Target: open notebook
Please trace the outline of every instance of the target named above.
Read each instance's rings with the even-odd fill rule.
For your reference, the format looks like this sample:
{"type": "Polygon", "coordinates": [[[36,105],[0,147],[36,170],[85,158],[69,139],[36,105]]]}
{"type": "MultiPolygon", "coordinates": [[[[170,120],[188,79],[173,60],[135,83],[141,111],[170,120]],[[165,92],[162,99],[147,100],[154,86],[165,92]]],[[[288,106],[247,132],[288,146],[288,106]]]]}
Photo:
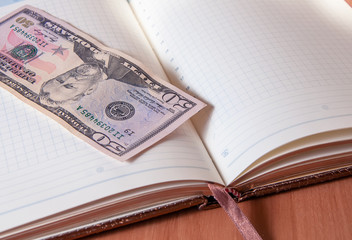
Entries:
{"type": "Polygon", "coordinates": [[[206,203],[210,194],[206,183],[213,182],[229,187],[238,200],[284,190],[351,174],[352,144],[352,10],[343,0],[327,1],[318,0],[246,1],[162,1],[76,0],[32,0],[0,8],[1,17],[24,4],[30,4],[68,22],[102,42],[109,47],[115,48],[139,60],[155,73],[206,102],[208,107],[157,144],[125,163],[119,162],[99,152],[74,136],[54,121],[23,103],[0,87],[0,223],[0,238],[67,236],[78,237],[195,205],[206,203]]]}

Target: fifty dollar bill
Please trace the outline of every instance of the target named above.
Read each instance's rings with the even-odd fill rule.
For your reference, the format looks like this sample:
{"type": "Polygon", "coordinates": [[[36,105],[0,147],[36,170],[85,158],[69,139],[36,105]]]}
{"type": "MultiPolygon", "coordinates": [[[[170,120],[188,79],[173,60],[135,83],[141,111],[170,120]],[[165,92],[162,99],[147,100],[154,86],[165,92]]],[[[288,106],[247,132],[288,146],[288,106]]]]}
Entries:
{"type": "Polygon", "coordinates": [[[44,12],[30,6],[24,6],[0,20],[0,85],[4,87],[18,97],[56,120],[73,133],[96,148],[120,160],[126,160],[153,144],[168,134],[206,105],[203,103],[150,73],[135,60],[118,51],[108,48],[72,26],[44,12]]]}

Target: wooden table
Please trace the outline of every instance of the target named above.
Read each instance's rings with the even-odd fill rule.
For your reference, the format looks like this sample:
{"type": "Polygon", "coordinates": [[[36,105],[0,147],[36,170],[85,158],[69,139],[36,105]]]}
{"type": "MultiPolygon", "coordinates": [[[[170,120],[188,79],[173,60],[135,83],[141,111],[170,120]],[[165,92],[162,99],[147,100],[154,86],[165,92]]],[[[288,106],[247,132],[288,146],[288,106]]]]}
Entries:
{"type": "MultiPolygon", "coordinates": [[[[240,207],[251,221],[263,239],[352,239],[352,177],[342,179],[287,192],[251,200],[239,204],[240,207]]],[[[195,209],[190,209],[171,214],[106,232],[88,237],[86,240],[91,239],[105,240],[120,239],[128,240],[133,239],[166,239],[170,240],[177,239],[219,239],[223,240],[230,239],[242,239],[240,234],[226,214],[221,208],[202,211],[195,209]]]]}

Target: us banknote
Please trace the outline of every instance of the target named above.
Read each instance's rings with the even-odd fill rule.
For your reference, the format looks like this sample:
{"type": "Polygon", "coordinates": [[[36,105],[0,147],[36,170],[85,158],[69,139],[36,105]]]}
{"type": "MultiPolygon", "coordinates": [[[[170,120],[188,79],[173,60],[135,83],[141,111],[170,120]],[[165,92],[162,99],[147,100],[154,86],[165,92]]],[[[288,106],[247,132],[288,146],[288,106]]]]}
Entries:
{"type": "Polygon", "coordinates": [[[152,74],[130,57],[116,50],[111,49],[104,46],[94,39],[68,24],[42,11],[30,6],[25,6],[0,19],[0,85],[8,90],[18,97],[54,119],[76,135],[96,148],[120,160],[126,160],[153,144],[168,134],[206,105],[152,74]]]}

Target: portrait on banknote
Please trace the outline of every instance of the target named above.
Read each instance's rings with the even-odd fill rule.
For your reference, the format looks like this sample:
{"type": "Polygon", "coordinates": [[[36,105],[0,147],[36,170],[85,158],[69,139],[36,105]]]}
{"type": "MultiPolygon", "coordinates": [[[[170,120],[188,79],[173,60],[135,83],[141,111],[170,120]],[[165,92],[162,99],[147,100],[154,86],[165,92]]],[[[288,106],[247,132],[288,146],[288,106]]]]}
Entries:
{"type": "Polygon", "coordinates": [[[161,79],[150,71],[141,63],[122,52],[107,47],[91,37],[70,25],[38,9],[29,6],[25,6],[0,20],[0,81],[1,85],[23,101],[49,116],[68,129],[72,133],[103,152],[119,160],[126,160],[160,140],[205,106],[205,104],[161,79]]]}

